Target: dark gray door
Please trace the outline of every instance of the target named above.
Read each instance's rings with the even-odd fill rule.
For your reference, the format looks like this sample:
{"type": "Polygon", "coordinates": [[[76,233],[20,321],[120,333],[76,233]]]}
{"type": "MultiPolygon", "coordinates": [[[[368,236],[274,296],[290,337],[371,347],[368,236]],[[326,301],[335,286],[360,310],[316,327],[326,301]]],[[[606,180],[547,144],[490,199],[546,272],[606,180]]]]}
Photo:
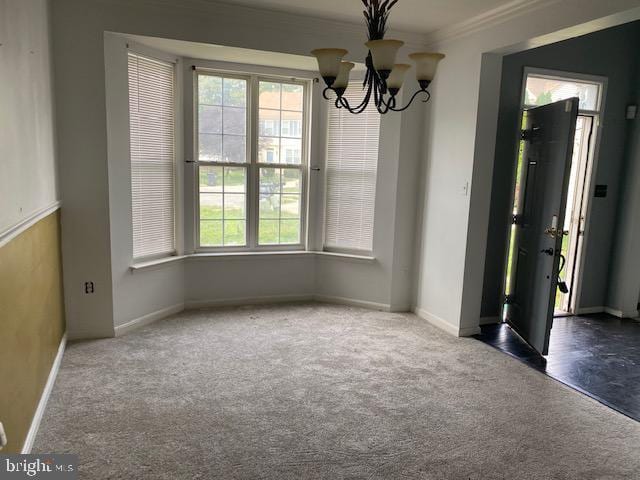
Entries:
{"type": "Polygon", "coordinates": [[[548,353],[550,331],[552,326],[563,225],[579,100],[575,98],[527,110],[524,134],[523,165],[520,182],[521,188],[521,209],[514,218],[516,229],[516,245],[514,286],[508,301],[507,320],[520,336],[539,352],[544,355],[548,353]]]}

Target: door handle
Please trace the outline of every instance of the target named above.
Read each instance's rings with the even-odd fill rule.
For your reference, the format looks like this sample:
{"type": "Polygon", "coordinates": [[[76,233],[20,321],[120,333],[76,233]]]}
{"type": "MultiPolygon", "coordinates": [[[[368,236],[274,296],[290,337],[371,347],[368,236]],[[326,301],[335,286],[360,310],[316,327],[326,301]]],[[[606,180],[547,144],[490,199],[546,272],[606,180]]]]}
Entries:
{"type": "Polygon", "coordinates": [[[554,239],[569,235],[569,231],[567,230],[560,230],[554,227],[549,227],[545,229],[544,233],[554,239]]]}
{"type": "Polygon", "coordinates": [[[545,234],[555,239],[563,237],[564,235],[568,235],[569,232],[558,228],[558,216],[553,214],[552,221],[552,225],[544,230],[545,234]]]}

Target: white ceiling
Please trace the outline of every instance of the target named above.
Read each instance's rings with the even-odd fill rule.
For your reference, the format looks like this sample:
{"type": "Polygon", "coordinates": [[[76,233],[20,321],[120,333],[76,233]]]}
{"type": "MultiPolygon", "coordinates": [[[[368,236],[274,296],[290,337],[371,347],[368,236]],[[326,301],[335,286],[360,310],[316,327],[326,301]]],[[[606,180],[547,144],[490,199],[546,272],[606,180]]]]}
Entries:
{"type": "MultiPolygon", "coordinates": [[[[467,20],[501,6],[513,2],[513,0],[399,0],[391,11],[390,21],[389,25],[391,29],[423,33],[428,33],[467,20]]],[[[361,0],[222,0],[222,3],[236,4],[265,9],[295,13],[348,22],[365,22],[362,13],[363,5],[361,0]]]]}

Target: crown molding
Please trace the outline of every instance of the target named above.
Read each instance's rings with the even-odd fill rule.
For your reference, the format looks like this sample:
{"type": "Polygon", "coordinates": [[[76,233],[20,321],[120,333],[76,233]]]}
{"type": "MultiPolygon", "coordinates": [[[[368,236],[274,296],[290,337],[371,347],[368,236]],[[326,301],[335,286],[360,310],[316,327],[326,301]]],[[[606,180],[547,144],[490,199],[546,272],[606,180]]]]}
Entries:
{"type": "MultiPolygon", "coordinates": [[[[227,24],[238,24],[244,28],[255,29],[261,31],[285,32],[306,37],[327,36],[327,32],[335,32],[337,47],[346,36],[350,41],[366,42],[366,27],[364,23],[355,23],[265,9],[253,6],[229,4],[223,1],[211,0],[181,0],[177,2],[173,0],[93,0],[98,3],[109,6],[118,5],[128,8],[145,7],[161,8],[171,14],[195,16],[199,18],[205,15],[227,24]]],[[[426,35],[419,33],[390,29],[388,35],[403,39],[407,48],[412,49],[423,49],[426,44],[426,35]]]]}
{"type": "Polygon", "coordinates": [[[464,21],[452,25],[435,31],[426,35],[426,41],[428,45],[456,39],[493,27],[511,20],[520,17],[561,2],[563,0],[512,0],[512,1],[464,21]]]}

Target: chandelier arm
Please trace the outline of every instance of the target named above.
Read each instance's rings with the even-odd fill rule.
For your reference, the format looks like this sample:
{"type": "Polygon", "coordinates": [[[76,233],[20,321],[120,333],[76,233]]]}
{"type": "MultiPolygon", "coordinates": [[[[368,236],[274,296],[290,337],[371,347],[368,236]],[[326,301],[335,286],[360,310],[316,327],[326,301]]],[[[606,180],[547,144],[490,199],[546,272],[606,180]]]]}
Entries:
{"type": "Polygon", "coordinates": [[[418,95],[422,93],[426,94],[426,98],[421,102],[426,103],[431,99],[431,94],[426,90],[417,90],[413,95],[407,104],[403,107],[399,108],[395,108],[395,106],[389,109],[395,112],[401,112],[407,109],[413,102],[417,97],[418,95]]]}
{"type": "Polygon", "coordinates": [[[381,114],[383,113],[381,109],[381,105],[383,102],[382,96],[380,92],[378,80],[379,79],[375,78],[374,87],[373,85],[374,97],[374,103],[377,111],[381,114]]]}
{"type": "Polygon", "coordinates": [[[325,100],[330,100],[331,98],[326,94],[330,91],[334,91],[333,90],[332,88],[327,86],[327,88],[326,86],[322,92],[322,95],[325,100]]]}
{"type": "Polygon", "coordinates": [[[389,111],[391,102],[393,101],[393,97],[389,97],[389,98],[385,100],[384,96],[380,93],[379,101],[377,107],[378,112],[381,114],[385,114],[389,111]]]}
{"type": "MultiPolygon", "coordinates": [[[[367,107],[371,97],[372,83],[373,77],[369,74],[372,73],[368,70],[366,78],[367,92],[363,100],[359,105],[355,107],[349,108],[349,111],[354,114],[359,114],[363,112],[367,107]]],[[[363,83],[363,87],[366,85],[363,83]]]]}
{"type": "Polygon", "coordinates": [[[368,81],[367,92],[363,100],[358,106],[352,107],[348,104],[348,100],[344,99],[343,106],[348,109],[349,112],[353,114],[360,114],[365,110],[369,103],[371,97],[372,83],[368,81]]]}

